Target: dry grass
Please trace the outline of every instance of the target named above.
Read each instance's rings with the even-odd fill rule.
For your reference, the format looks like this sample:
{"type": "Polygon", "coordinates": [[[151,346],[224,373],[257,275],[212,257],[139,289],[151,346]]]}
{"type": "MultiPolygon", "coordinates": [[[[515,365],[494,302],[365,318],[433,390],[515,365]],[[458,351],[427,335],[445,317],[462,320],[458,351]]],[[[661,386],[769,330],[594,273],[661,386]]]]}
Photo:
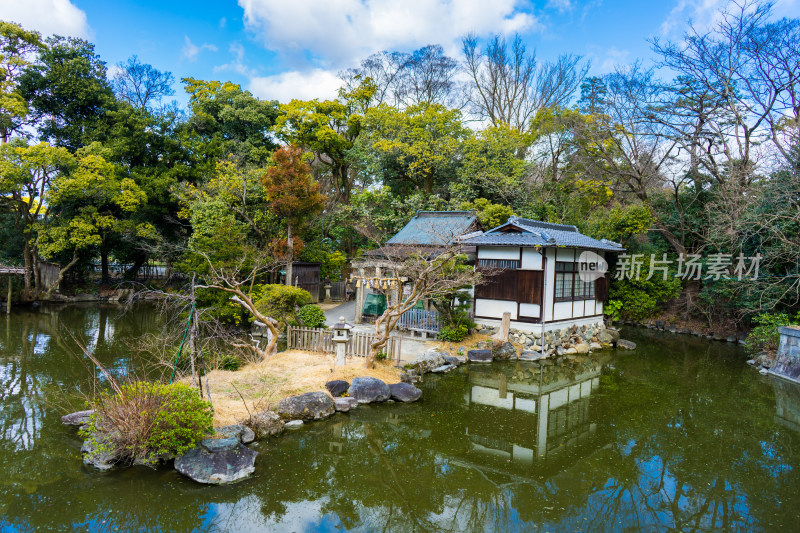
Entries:
{"type": "MultiPolygon", "coordinates": [[[[262,362],[249,364],[234,372],[228,371],[214,370],[207,375],[215,414],[214,423],[217,427],[230,424],[239,423],[248,418],[248,410],[255,412],[274,407],[282,398],[313,391],[326,391],[324,386],[327,381],[338,379],[350,381],[355,377],[364,376],[377,377],[388,384],[400,382],[399,370],[393,367],[391,363],[377,363],[375,369],[363,369],[363,358],[351,358],[345,367],[337,367],[333,370],[333,355],[293,350],[279,353],[262,362]]],[[[190,382],[189,378],[184,378],[186,382],[190,382]]]]}

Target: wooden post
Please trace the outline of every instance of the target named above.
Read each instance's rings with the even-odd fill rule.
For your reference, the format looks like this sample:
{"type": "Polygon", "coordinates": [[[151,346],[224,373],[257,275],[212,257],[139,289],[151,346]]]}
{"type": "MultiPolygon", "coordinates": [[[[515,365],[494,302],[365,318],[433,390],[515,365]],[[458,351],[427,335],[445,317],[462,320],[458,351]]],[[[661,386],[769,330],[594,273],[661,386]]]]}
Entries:
{"type": "Polygon", "coordinates": [[[8,275],[8,285],[7,298],[6,313],[9,314],[11,313],[12,295],[13,279],[13,275],[8,275]]]}
{"type": "Polygon", "coordinates": [[[362,316],[364,299],[365,287],[364,288],[365,283],[363,279],[356,279],[355,313],[354,320],[355,324],[362,324],[362,316]]]}

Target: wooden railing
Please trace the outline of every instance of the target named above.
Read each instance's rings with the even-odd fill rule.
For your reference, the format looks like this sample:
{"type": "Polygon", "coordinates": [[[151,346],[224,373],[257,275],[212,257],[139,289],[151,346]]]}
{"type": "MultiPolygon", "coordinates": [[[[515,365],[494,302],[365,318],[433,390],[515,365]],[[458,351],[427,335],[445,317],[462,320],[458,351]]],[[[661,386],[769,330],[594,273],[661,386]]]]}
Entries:
{"type": "MultiPolygon", "coordinates": [[[[332,340],[333,331],[320,328],[303,328],[288,326],[287,331],[287,349],[331,353],[335,352],[335,346],[332,340]]],[[[346,346],[346,356],[367,357],[370,351],[370,347],[376,338],[375,334],[356,332],[351,334],[346,346]]],[[[401,337],[391,336],[383,350],[387,355],[388,360],[400,361],[401,347],[401,337]]]]}
{"type": "Polygon", "coordinates": [[[398,327],[402,329],[407,329],[413,331],[419,331],[431,333],[438,333],[440,329],[440,319],[438,311],[427,311],[420,309],[414,309],[404,312],[399,321],[398,327]]]}

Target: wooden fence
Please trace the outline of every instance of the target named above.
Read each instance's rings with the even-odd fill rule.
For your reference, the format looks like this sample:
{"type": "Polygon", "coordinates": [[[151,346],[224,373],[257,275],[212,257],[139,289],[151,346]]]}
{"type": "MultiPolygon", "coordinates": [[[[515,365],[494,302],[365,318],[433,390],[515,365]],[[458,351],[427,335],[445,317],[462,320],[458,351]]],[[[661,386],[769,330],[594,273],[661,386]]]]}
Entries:
{"type": "Polygon", "coordinates": [[[427,311],[420,309],[412,309],[402,314],[397,327],[413,331],[417,331],[437,334],[440,330],[440,319],[438,311],[427,311]]]}
{"type": "MultiPolygon", "coordinates": [[[[288,326],[287,331],[287,349],[332,353],[336,350],[332,339],[333,331],[320,328],[303,328],[288,326]]],[[[370,351],[370,346],[375,339],[375,334],[357,332],[352,333],[346,347],[346,356],[367,357],[370,351]]],[[[401,347],[401,337],[391,336],[388,341],[384,350],[389,360],[400,361],[401,347]]]]}

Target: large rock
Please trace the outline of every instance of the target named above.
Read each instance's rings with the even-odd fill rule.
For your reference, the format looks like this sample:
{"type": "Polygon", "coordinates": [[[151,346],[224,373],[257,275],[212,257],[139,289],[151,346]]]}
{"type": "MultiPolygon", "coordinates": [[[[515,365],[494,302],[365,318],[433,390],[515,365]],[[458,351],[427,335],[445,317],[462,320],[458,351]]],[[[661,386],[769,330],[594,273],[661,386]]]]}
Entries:
{"type": "Polygon", "coordinates": [[[546,358],[547,356],[538,351],[530,350],[526,350],[521,352],[519,356],[519,361],[535,361],[546,358]]]}
{"type": "Polygon", "coordinates": [[[61,417],[62,423],[66,425],[82,426],[88,423],[90,417],[94,414],[95,410],[85,410],[68,414],[61,417]]]}
{"type": "Polygon", "coordinates": [[[493,358],[496,360],[506,360],[516,358],[517,354],[516,349],[511,342],[505,342],[497,346],[493,346],[492,351],[493,358]]]}
{"type": "Polygon", "coordinates": [[[225,435],[229,437],[233,437],[243,444],[249,444],[255,440],[255,434],[253,430],[240,424],[226,426],[216,429],[217,434],[225,435]]]}
{"type": "Polygon", "coordinates": [[[84,464],[91,466],[99,470],[104,471],[111,469],[118,461],[117,456],[111,452],[103,450],[107,436],[97,436],[93,439],[87,439],[83,444],[81,449],[84,464]]]}
{"type": "Polygon", "coordinates": [[[426,373],[445,364],[446,362],[444,354],[435,350],[429,350],[410,363],[410,366],[420,374],[426,373]]]}
{"type": "Polygon", "coordinates": [[[348,395],[356,399],[360,404],[386,401],[392,396],[388,385],[379,379],[370,377],[355,377],[348,390],[348,395]]]}
{"type": "MultiPolygon", "coordinates": [[[[463,356],[445,356],[445,359],[446,363],[451,365],[455,367],[457,367],[465,363],[465,357],[463,356]]],[[[459,349],[463,349],[463,347],[459,349]]]]}
{"type": "Polygon", "coordinates": [[[634,342],[622,339],[621,339],[617,341],[617,347],[622,349],[631,350],[636,349],[637,345],[634,342]]]}
{"type": "Polygon", "coordinates": [[[471,363],[489,363],[493,361],[493,356],[491,350],[469,350],[467,353],[467,360],[471,363]]]}
{"type": "Polygon", "coordinates": [[[341,380],[334,380],[326,383],[325,386],[326,388],[334,398],[342,396],[346,393],[350,385],[347,381],[341,380]]]}
{"type": "Polygon", "coordinates": [[[253,414],[249,419],[248,424],[259,438],[267,437],[277,435],[283,432],[284,428],[284,421],[274,411],[266,410],[253,414]]]}
{"type": "Polygon", "coordinates": [[[220,439],[205,439],[196,447],[177,458],[174,463],[177,471],[198,482],[209,484],[226,484],[240,480],[250,475],[254,470],[254,462],[258,453],[242,445],[236,437],[220,439]]]}
{"type": "Polygon", "coordinates": [[[333,398],[335,409],[338,412],[347,412],[352,409],[358,407],[358,402],[355,398],[349,397],[337,397],[333,398]]]}
{"type": "Polygon", "coordinates": [[[403,382],[389,385],[391,395],[391,399],[401,402],[413,402],[418,400],[422,394],[423,391],[412,385],[403,382]]]}
{"type": "Polygon", "coordinates": [[[310,392],[301,395],[285,398],[278,403],[277,410],[278,415],[285,420],[317,420],[326,418],[332,415],[335,411],[334,405],[330,396],[323,392],[310,392]]]}
{"type": "Polygon", "coordinates": [[[574,345],[574,348],[578,354],[585,354],[589,353],[590,349],[590,348],[589,344],[583,343],[578,343],[574,345]]]}
{"type": "Polygon", "coordinates": [[[433,373],[445,373],[455,369],[457,367],[448,363],[444,365],[443,365],[432,370],[430,371],[433,373]]]}
{"type": "Polygon", "coordinates": [[[600,343],[607,344],[611,344],[618,341],[620,337],[619,331],[615,329],[611,328],[606,328],[599,331],[596,335],[600,343]]]}

